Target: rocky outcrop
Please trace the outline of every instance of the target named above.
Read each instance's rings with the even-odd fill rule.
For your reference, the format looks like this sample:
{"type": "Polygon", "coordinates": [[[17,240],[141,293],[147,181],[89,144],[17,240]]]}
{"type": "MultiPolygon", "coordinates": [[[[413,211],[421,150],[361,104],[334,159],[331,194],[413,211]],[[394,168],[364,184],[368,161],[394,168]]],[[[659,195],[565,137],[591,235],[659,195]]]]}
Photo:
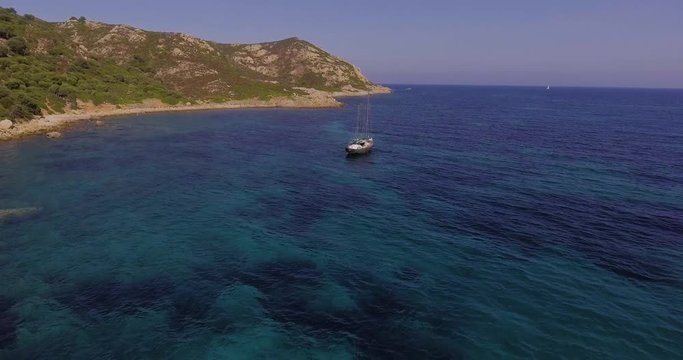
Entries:
{"type": "Polygon", "coordinates": [[[12,128],[13,124],[13,122],[9,120],[3,120],[1,121],[0,122],[0,131],[4,130],[8,130],[12,128]]]}
{"type": "Polygon", "coordinates": [[[62,137],[62,135],[61,133],[56,131],[52,131],[47,133],[46,136],[51,139],[57,139],[62,137]]]}
{"type": "Polygon", "coordinates": [[[281,41],[242,45],[225,45],[227,56],[238,65],[261,75],[266,79],[287,85],[312,87],[323,90],[332,89],[338,90],[344,86],[351,86],[364,90],[373,85],[367,78],[363,76],[358,68],[306,41],[296,38],[290,38],[281,41]]]}
{"type": "Polygon", "coordinates": [[[23,219],[29,217],[34,216],[38,214],[43,210],[39,207],[26,207],[23,208],[0,209],[0,221],[5,220],[12,220],[23,219]]]}
{"type": "Polygon", "coordinates": [[[370,85],[363,89],[356,88],[352,86],[344,86],[340,91],[336,91],[332,92],[332,96],[337,97],[342,97],[361,96],[381,94],[388,94],[393,91],[389,88],[384,86],[378,85],[370,85]]]}

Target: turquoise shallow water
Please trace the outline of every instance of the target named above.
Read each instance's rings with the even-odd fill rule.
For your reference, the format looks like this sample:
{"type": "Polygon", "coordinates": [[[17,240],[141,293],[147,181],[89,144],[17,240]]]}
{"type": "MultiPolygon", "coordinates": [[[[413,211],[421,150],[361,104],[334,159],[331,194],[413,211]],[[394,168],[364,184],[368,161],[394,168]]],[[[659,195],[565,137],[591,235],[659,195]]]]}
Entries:
{"type": "Polygon", "coordinates": [[[251,110],[166,114],[109,119],[103,127],[82,123],[58,141],[36,138],[0,143],[0,208],[40,207],[38,214],[0,221],[0,359],[108,358],[247,359],[257,358],[320,359],[384,358],[389,359],[587,358],[604,359],[681,358],[683,343],[683,91],[662,90],[557,89],[413,86],[372,100],[376,149],[370,156],[346,159],[343,148],[354,125],[356,99],[344,99],[351,105],[342,110],[251,110]]]}

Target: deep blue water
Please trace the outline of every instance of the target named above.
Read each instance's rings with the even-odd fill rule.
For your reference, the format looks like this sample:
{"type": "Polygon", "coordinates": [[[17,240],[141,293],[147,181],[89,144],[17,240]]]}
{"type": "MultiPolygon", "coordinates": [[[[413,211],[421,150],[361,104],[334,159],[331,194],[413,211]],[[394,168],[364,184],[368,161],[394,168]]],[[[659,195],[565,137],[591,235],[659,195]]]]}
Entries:
{"type": "Polygon", "coordinates": [[[345,159],[344,146],[354,125],[356,99],[343,99],[352,106],[339,110],[248,110],[166,114],[110,119],[101,127],[82,122],[57,142],[39,137],[0,143],[0,208],[40,207],[39,214],[0,221],[0,359],[100,358],[249,359],[497,359],[501,358],[670,359],[683,357],[683,91],[555,88],[455,87],[398,86],[394,94],[372,98],[372,117],[377,149],[367,157],[345,159]]]}

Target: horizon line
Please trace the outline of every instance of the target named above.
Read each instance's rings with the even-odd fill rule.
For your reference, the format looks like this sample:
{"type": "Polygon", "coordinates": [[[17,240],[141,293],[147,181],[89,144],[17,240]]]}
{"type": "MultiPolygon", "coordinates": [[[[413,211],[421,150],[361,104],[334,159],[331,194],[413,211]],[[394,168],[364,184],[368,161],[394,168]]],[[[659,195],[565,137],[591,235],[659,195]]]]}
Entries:
{"type": "Polygon", "coordinates": [[[628,86],[591,85],[535,85],[521,84],[517,85],[505,84],[477,84],[455,83],[443,84],[445,83],[425,83],[381,82],[376,82],[376,84],[387,86],[449,86],[472,87],[505,87],[544,88],[548,86],[552,88],[577,89],[607,89],[640,90],[683,90],[683,87],[650,87],[628,86]]]}

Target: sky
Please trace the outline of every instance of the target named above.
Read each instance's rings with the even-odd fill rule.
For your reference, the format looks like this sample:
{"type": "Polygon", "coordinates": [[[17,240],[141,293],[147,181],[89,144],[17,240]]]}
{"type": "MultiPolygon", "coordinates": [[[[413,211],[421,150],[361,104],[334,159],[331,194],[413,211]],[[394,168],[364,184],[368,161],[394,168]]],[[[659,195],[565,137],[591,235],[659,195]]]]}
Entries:
{"type": "Polygon", "coordinates": [[[359,66],[365,75],[375,82],[393,84],[437,84],[648,87],[683,88],[683,0],[409,0],[353,0],[335,1],[313,0],[261,0],[239,1],[199,0],[186,1],[168,0],[0,0],[0,6],[15,8],[19,13],[29,13],[49,21],[63,21],[74,15],[108,23],[127,24],[149,30],[182,32],[217,42],[242,43],[269,41],[295,36],[309,41],[359,66]]]}

